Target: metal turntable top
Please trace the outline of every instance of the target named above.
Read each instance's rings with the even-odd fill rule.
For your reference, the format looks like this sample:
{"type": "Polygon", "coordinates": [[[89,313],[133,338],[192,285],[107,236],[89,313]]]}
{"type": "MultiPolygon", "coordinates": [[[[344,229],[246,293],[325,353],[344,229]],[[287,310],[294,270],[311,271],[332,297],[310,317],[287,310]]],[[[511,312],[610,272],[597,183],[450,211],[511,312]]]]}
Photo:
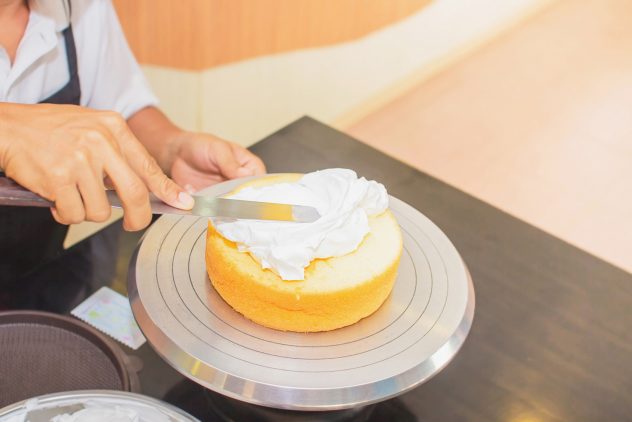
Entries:
{"type": "MultiPolygon", "coordinates": [[[[265,328],[246,319],[225,303],[213,288],[206,273],[205,256],[206,218],[174,216],[162,216],[148,231],[133,257],[129,275],[129,294],[135,318],[151,345],[167,362],[184,375],[207,388],[243,401],[271,407],[300,410],[332,410],[367,404],[398,395],[422,383],[440,371],[455,355],[469,333],[474,311],[474,291],[467,269],[451,242],[432,222],[415,209],[392,196],[389,204],[403,231],[404,247],[398,277],[391,295],[376,313],[351,326],[325,333],[291,333],[265,328]]],[[[202,193],[220,195],[230,192],[246,179],[217,184],[202,193]]]]}

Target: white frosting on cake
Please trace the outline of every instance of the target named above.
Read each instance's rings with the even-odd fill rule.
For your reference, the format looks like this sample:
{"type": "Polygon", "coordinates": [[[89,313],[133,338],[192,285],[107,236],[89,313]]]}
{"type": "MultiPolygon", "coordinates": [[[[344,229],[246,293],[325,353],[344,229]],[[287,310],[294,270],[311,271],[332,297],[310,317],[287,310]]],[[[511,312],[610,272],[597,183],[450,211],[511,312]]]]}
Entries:
{"type": "Polygon", "coordinates": [[[226,220],[214,219],[214,225],[221,235],[237,244],[239,251],[248,252],[260,262],[263,268],[270,268],[285,280],[304,280],[304,269],[315,259],[323,259],[344,255],[354,251],[369,232],[368,216],[382,213],[388,206],[388,196],[384,185],[358,177],[354,171],[345,169],[329,169],[306,174],[296,183],[283,183],[260,187],[247,187],[230,197],[237,199],[314,206],[322,217],[312,223],[302,223],[244,220],[226,220]]]}

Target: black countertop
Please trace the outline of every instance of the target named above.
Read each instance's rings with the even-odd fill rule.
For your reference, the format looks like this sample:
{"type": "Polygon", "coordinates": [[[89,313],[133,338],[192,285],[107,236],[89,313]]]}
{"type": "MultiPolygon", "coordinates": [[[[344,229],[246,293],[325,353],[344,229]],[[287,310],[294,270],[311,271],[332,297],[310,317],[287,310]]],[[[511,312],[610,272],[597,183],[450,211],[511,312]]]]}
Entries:
{"type": "MultiPolygon", "coordinates": [[[[386,401],[355,415],[356,420],[502,421],[595,420],[632,420],[632,275],[623,271],[495,208],[306,116],[253,145],[252,150],[264,159],[270,172],[305,172],[331,167],[352,168],[362,176],[382,182],[391,194],[412,205],[436,223],[454,243],[470,269],[476,293],[476,308],[473,326],[466,342],[451,364],[428,382],[397,398],[386,401]]],[[[185,379],[159,358],[147,344],[135,352],[125,351],[143,358],[144,368],[140,374],[143,393],[174,403],[204,420],[219,420],[218,412],[230,413],[235,420],[284,420],[305,419],[303,415],[287,412],[275,413],[222,398],[185,379]]],[[[129,251],[137,237],[126,234],[121,261],[129,260],[129,251]]],[[[348,413],[320,415],[324,420],[346,417],[348,413]]]]}

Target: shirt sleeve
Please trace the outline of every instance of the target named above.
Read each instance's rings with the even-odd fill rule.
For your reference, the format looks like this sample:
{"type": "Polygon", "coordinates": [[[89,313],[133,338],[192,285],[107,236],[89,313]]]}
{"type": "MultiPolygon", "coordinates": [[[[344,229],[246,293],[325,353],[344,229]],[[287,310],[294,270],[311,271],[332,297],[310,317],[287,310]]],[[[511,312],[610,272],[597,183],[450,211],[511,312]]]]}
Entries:
{"type": "MultiPolygon", "coordinates": [[[[82,105],[96,109],[118,111],[126,120],[144,107],[158,104],[158,100],[152,92],[146,79],[132,53],[128,45],[117,16],[110,0],[91,0],[84,11],[84,16],[79,16],[77,24],[78,28],[75,38],[83,47],[77,54],[85,53],[84,57],[79,57],[79,76],[82,87],[82,105]]],[[[75,11],[73,2],[73,18],[75,11]]]]}

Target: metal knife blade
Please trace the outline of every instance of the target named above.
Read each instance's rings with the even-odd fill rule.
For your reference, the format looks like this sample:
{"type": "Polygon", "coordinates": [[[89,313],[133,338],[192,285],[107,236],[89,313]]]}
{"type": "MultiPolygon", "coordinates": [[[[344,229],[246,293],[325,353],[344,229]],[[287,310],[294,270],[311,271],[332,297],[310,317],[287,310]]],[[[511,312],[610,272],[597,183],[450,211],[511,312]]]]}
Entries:
{"type": "MultiPolygon", "coordinates": [[[[150,193],[150,203],[153,214],[166,214],[189,215],[242,219],[285,221],[307,223],[315,221],[321,217],[314,207],[297,205],[237,200],[203,195],[194,195],[195,204],[192,210],[183,210],[169,206],[150,193]]],[[[26,189],[8,178],[0,177],[0,205],[48,207],[55,206],[53,203],[26,189]]],[[[115,191],[106,191],[106,195],[112,207],[122,208],[122,203],[115,191]]]]}
{"type": "MultiPolygon", "coordinates": [[[[207,217],[216,217],[238,219],[269,220],[307,223],[316,221],[321,216],[314,207],[298,205],[250,201],[200,195],[193,195],[195,202],[193,209],[189,210],[183,210],[169,206],[150,193],[150,203],[153,214],[164,214],[193,215],[207,217]]],[[[122,204],[114,191],[107,191],[107,195],[111,205],[120,208],[122,204]]]]}

